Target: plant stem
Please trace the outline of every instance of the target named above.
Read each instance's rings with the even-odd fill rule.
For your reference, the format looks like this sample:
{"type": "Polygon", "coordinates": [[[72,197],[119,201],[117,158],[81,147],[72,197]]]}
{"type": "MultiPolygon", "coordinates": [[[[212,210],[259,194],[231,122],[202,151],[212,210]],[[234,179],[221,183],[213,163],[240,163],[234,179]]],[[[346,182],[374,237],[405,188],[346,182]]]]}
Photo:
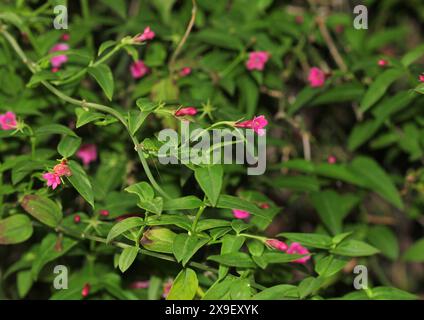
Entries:
{"type": "Polygon", "coordinates": [[[191,229],[193,233],[196,233],[196,230],[199,219],[206,207],[207,206],[201,206],[200,208],[199,206],[198,212],[196,214],[195,220],[193,222],[191,229]]]}
{"type": "Polygon", "coordinates": [[[169,71],[172,76],[172,74],[175,68],[175,64],[176,58],[177,58],[189,35],[195,22],[196,15],[197,11],[197,7],[196,0],[192,0],[192,9],[191,18],[187,27],[184,35],[173,54],[172,54],[171,58],[169,62],[169,71]]]}

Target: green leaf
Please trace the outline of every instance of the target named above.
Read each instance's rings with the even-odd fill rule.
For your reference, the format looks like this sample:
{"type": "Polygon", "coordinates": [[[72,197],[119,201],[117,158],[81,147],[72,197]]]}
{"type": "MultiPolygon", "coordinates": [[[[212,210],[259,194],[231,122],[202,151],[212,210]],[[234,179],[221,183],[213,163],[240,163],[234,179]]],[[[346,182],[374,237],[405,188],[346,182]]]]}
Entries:
{"type": "Polygon", "coordinates": [[[320,276],[325,277],[329,277],[337,273],[345,267],[349,260],[345,258],[341,257],[338,257],[331,255],[320,258],[316,261],[315,266],[315,270],[320,276]]]}
{"type": "Polygon", "coordinates": [[[178,234],[175,238],[173,246],[173,251],[174,255],[178,262],[181,262],[184,267],[186,264],[197,251],[210,240],[208,239],[200,239],[195,236],[186,234],[187,233],[181,233],[183,234],[178,234]]]}
{"type": "Polygon", "coordinates": [[[158,106],[158,103],[152,101],[146,98],[140,98],[136,100],[136,104],[141,111],[146,112],[151,112],[155,110],[158,106]]]}
{"type": "Polygon", "coordinates": [[[195,169],[195,177],[200,186],[214,207],[216,206],[221,190],[222,186],[223,174],[223,169],[221,165],[215,165],[211,166],[205,167],[200,167],[195,169]]]}
{"type": "Polygon", "coordinates": [[[166,253],[173,253],[173,245],[177,234],[170,230],[165,228],[152,228],[145,232],[144,233],[142,238],[140,242],[143,246],[145,248],[152,251],[166,253]]]}
{"type": "Polygon", "coordinates": [[[23,199],[21,205],[25,211],[41,222],[51,227],[57,227],[61,221],[63,215],[60,207],[53,201],[49,198],[37,195],[26,195],[23,199]]]}
{"type": "Polygon", "coordinates": [[[33,228],[30,219],[26,215],[20,214],[16,214],[0,221],[0,245],[15,244],[23,242],[30,238],[33,232],[33,228]]]}
{"type": "Polygon", "coordinates": [[[109,242],[121,234],[131,229],[139,227],[143,225],[144,223],[143,219],[139,217],[129,217],[115,224],[111,229],[108,234],[107,238],[107,242],[109,242]]]}
{"type": "Polygon", "coordinates": [[[381,253],[387,257],[392,260],[396,260],[399,254],[399,247],[398,242],[396,236],[391,229],[385,226],[375,226],[368,229],[367,239],[370,244],[374,246],[381,251],[381,253]]]}
{"type": "Polygon", "coordinates": [[[354,151],[374,136],[378,129],[382,126],[383,122],[381,119],[374,119],[366,121],[356,124],[350,135],[348,139],[348,148],[350,151],[354,151]]]}
{"type": "Polygon", "coordinates": [[[177,276],[174,281],[169,293],[166,299],[169,300],[192,300],[197,292],[198,286],[198,281],[196,273],[191,269],[187,268],[182,270],[177,276]]]}
{"type": "Polygon", "coordinates": [[[282,263],[286,263],[294,261],[306,256],[308,255],[294,254],[288,254],[280,252],[265,252],[261,257],[263,261],[267,264],[282,263]]]}
{"type": "Polygon", "coordinates": [[[330,251],[334,254],[337,254],[345,256],[355,257],[368,256],[373,255],[380,252],[379,251],[378,249],[362,241],[354,240],[346,240],[342,242],[335,248],[330,251]]]}
{"type": "Polygon", "coordinates": [[[370,158],[364,157],[356,157],[352,162],[350,167],[352,172],[362,179],[364,182],[366,187],[376,192],[399,209],[403,209],[403,204],[398,192],[389,176],[386,173],[379,165],[376,161],[370,158]]]}
{"type": "Polygon", "coordinates": [[[77,128],[79,128],[84,125],[88,123],[104,119],[105,115],[101,113],[92,111],[93,110],[86,110],[82,108],[78,108],[75,110],[77,117],[76,129],[77,128]]]}
{"type": "Polygon", "coordinates": [[[141,111],[130,111],[132,112],[128,112],[128,124],[131,135],[135,135],[137,131],[138,131],[145,120],[150,113],[151,112],[141,111]]]}
{"type": "Polygon", "coordinates": [[[25,297],[27,295],[33,284],[33,280],[31,274],[31,270],[25,270],[17,273],[16,283],[17,283],[18,294],[21,299],[25,297]]]}
{"type": "Polygon", "coordinates": [[[78,149],[81,144],[81,138],[77,137],[69,136],[63,136],[57,148],[58,152],[62,157],[67,158],[71,157],[78,149]]]}
{"type": "Polygon", "coordinates": [[[255,264],[252,259],[248,254],[241,252],[233,252],[235,253],[230,253],[218,255],[213,255],[208,257],[207,259],[230,267],[251,268],[255,268],[255,264]]]}
{"type": "Polygon", "coordinates": [[[268,288],[258,293],[251,298],[254,300],[275,300],[294,299],[298,298],[298,291],[296,286],[283,284],[284,285],[279,285],[268,288]]]}
{"type": "Polygon", "coordinates": [[[375,300],[417,300],[417,296],[408,292],[392,287],[377,287],[372,289],[371,299],[375,300]]]}
{"type": "Polygon", "coordinates": [[[119,263],[118,263],[120,271],[123,273],[132,265],[136,258],[139,251],[139,247],[126,247],[122,252],[119,258],[119,263]]]}
{"type": "Polygon", "coordinates": [[[240,91],[240,95],[239,104],[244,111],[245,109],[245,116],[247,120],[253,117],[256,112],[257,105],[259,96],[259,92],[258,87],[254,81],[250,77],[246,75],[238,78],[237,84],[240,91]]]}
{"type": "Polygon", "coordinates": [[[281,236],[286,238],[294,242],[298,242],[302,244],[303,245],[314,248],[326,249],[330,249],[332,245],[332,241],[331,237],[324,235],[320,234],[298,233],[281,233],[276,236],[281,236]]]}
{"type": "Polygon", "coordinates": [[[132,193],[137,195],[141,201],[145,201],[152,200],[154,197],[154,191],[152,187],[146,182],[139,182],[141,183],[134,184],[126,188],[125,191],[132,193]]]}
{"type": "Polygon", "coordinates": [[[403,256],[403,260],[410,262],[424,262],[424,238],[422,238],[414,243],[414,244],[407,249],[403,256]]]}
{"type": "Polygon", "coordinates": [[[214,29],[208,28],[210,29],[204,29],[200,31],[193,35],[193,39],[212,45],[219,47],[228,49],[232,49],[240,51],[243,49],[243,44],[240,39],[236,36],[231,34],[226,30],[222,30],[214,29]]]}
{"type": "Polygon", "coordinates": [[[34,280],[38,279],[38,274],[47,263],[52,261],[62,256],[68,252],[72,248],[77,244],[77,241],[71,239],[67,237],[60,238],[54,234],[48,234],[42,241],[40,246],[37,251],[35,259],[32,265],[31,273],[34,280]]]}
{"type": "Polygon", "coordinates": [[[109,100],[113,100],[112,99],[114,88],[114,83],[113,76],[112,72],[108,66],[104,64],[100,64],[100,65],[93,67],[89,67],[88,70],[89,74],[95,79],[102,89],[106,96],[109,100]]]}
{"type": "Polygon", "coordinates": [[[98,52],[98,56],[100,56],[104,51],[113,46],[116,44],[116,41],[112,40],[108,40],[104,42],[99,46],[98,52]]]}
{"type": "Polygon", "coordinates": [[[200,199],[194,196],[188,196],[184,197],[167,200],[165,200],[163,206],[163,210],[178,210],[191,209],[195,209],[200,207],[204,204],[203,203],[200,199]]]}
{"type": "Polygon", "coordinates": [[[368,89],[361,101],[359,111],[363,113],[369,109],[384,95],[391,84],[403,75],[406,72],[402,69],[388,69],[379,75],[371,85],[368,89]]]}
{"type": "Polygon", "coordinates": [[[313,204],[319,215],[321,220],[328,229],[335,235],[342,232],[342,222],[345,217],[352,208],[359,200],[357,197],[350,195],[340,195],[334,191],[330,190],[320,192],[311,194],[311,199],[313,204]]]}
{"type": "Polygon", "coordinates": [[[94,208],[94,196],[92,188],[91,183],[86,173],[79,163],[72,160],[67,163],[72,173],[71,177],[67,177],[68,180],[72,185],[85,200],[94,208]]]}
{"type": "Polygon", "coordinates": [[[407,67],[420,58],[424,55],[424,44],[420,45],[414,49],[410,51],[409,51],[402,57],[401,62],[405,67],[407,67]]]}
{"type": "Polygon", "coordinates": [[[39,136],[43,135],[60,134],[67,135],[75,137],[78,137],[72,130],[65,126],[58,124],[48,124],[50,125],[46,125],[39,127],[34,131],[34,135],[39,136]]]}
{"type": "MultiPolygon", "coordinates": [[[[243,244],[245,240],[245,238],[241,236],[227,235],[225,235],[222,239],[221,251],[221,255],[231,253],[235,253],[239,251],[243,244]]],[[[219,279],[223,279],[227,274],[229,270],[228,266],[220,265],[219,270],[219,279]]]]}

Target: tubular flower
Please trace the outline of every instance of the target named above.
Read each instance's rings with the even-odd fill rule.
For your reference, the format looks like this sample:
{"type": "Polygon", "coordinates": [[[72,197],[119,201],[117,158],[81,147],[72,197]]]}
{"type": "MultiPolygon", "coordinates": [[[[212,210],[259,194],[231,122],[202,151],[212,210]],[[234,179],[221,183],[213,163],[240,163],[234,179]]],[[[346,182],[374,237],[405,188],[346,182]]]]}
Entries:
{"type": "Polygon", "coordinates": [[[257,70],[262,71],[265,67],[265,65],[268,60],[270,56],[268,52],[264,51],[257,51],[253,52],[250,52],[248,61],[246,63],[246,68],[250,71],[257,70]]]}
{"type": "Polygon", "coordinates": [[[130,67],[130,70],[131,74],[134,79],[138,79],[146,75],[150,70],[145,64],[142,60],[137,60],[139,61],[135,61],[130,67]]]}
{"type": "Polygon", "coordinates": [[[97,149],[95,145],[93,144],[86,144],[82,146],[81,146],[77,153],[76,154],[77,157],[80,158],[85,166],[89,164],[97,159],[97,149]]]}
{"type": "MultiPolygon", "coordinates": [[[[68,61],[68,56],[64,54],[60,54],[62,55],[57,55],[51,58],[50,60],[52,67],[57,69],[61,67],[62,65],[68,61]]],[[[50,51],[48,52],[53,53],[59,51],[65,51],[69,50],[69,45],[65,43],[59,43],[55,45],[54,45],[50,51]]]]}
{"type": "Polygon", "coordinates": [[[134,39],[138,42],[143,42],[145,41],[154,39],[155,35],[155,34],[148,25],[144,30],[142,34],[139,35],[134,39]]]}
{"type": "Polygon", "coordinates": [[[50,172],[46,172],[48,173],[44,173],[42,177],[47,181],[47,186],[52,188],[54,191],[57,187],[57,186],[61,184],[61,180],[59,176],[57,174],[50,172]]]}
{"type": "MultiPolygon", "coordinates": [[[[292,242],[286,252],[289,254],[299,254],[303,255],[308,254],[310,253],[307,248],[303,247],[300,243],[296,242],[292,242]]],[[[293,262],[298,263],[304,264],[312,257],[308,256],[306,256],[299,259],[293,261],[293,262]]]]}
{"type": "Polygon", "coordinates": [[[254,130],[259,136],[263,136],[265,133],[264,127],[268,124],[268,122],[265,117],[266,116],[260,115],[262,116],[255,117],[251,120],[244,121],[236,124],[235,126],[237,127],[244,128],[248,128],[254,130]]]}
{"type": "Polygon", "coordinates": [[[308,80],[310,84],[310,86],[314,88],[321,87],[325,84],[325,76],[324,72],[320,69],[316,67],[312,67],[310,70],[308,78],[308,80]]]}
{"type": "Polygon", "coordinates": [[[247,219],[252,215],[249,212],[237,209],[233,209],[232,212],[234,217],[238,219],[247,219]]]}
{"type": "Polygon", "coordinates": [[[194,107],[187,107],[179,109],[173,114],[178,117],[181,116],[191,115],[192,116],[197,114],[198,110],[194,107]]]}
{"type": "Polygon", "coordinates": [[[266,239],[266,244],[271,247],[277,250],[282,251],[286,251],[288,248],[287,244],[279,240],[275,239],[268,239],[267,241],[266,239]]]}

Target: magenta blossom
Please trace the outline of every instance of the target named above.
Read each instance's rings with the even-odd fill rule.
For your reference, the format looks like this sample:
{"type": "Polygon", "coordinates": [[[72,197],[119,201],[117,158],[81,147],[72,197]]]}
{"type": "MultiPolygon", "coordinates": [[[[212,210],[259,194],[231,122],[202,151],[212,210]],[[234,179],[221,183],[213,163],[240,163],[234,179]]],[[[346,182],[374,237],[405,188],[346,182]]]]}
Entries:
{"type": "Polygon", "coordinates": [[[314,88],[321,87],[325,84],[325,73],[320,69],[316,67],[312,67],[310,70],[308,78],[308,80],[310,84],[310,86],[314,88]]]}
{"type": "Polygon", "coordinates": [[[181,77],[184,77],[190,75],[192,71],[190,67],[185,67],[181,69],[179,73],[181,77]]]}
{"type": "Polygon", "coordinates": [[[388,61],[384,59],[380,59],[378,62],[378,64],[380,67],[384,67],[388,65],[388,61]]]}
{"type": "Polygon", "coordinates": [[[329,155],[331,156],[328,156],[327,161],[329,164],[335,164],[337,162],[337,158],[333,155],[329,155]]]}
{"type": "Polygon", "coordinates": [[[165,284],[164,282],[163,288],[163,292],[162,296],[165,298],[167,297],[172,287],[173,283],[173,281],[172,280],[168,280],[165,284]]]}
{"type": "Polygon", "coordinates": [[[135,61],[130,67],[130,71],[134,79],[138,79],[144,76],[150,71],[149,69],[142,60],[137,60],[139,61],[135,61]]]}
{"type": "Polygon", "coordinates": [[[288,248],[287,244],[279,240],[275,239],[268,239],[267,241],[266,239],[266,244],[275,249],[281,251],[286,251],[288,248]]]}
{"type": "Polygon", "coordinates": [[[180,116],[191,115],[193,115],[192,116],[197,114],[198,111],[197,110],[195,107],[187,107],[179,109],[173,114],[178,117],[180,116]]]}
{"type": "MultiPolygon", "coordinates": [[[[68,56],[64,54],[60,54],[62,55],[57,55],[51,58],[50,61],[53,68],[60,68],[62,64],[66,63],[68,60],[68,56]]],[[[65,43],[59,43],[55,45],[54,45],[52,49],[48,52],[52,53],[60,51],[65,51],[69,50],[69,45],[65,43]]]]}
{"type": "Polygon", "coordinates": [[[236,127],[244,128],[248,128],[254,130],[259,136],[263,136],[265,133],[264,127],[268,124],[268,122],[265,117],[266,116],[261,115],[257,117],[252,118],[254,119],[241,122],[236,124],[236,127]]]}
{"type": "Polygon", "coordinates": [[[76,156],[80,158],[85,166],[89,165],[92,162],[96,160],[97,160],[97,149],[95,145],[93,144],[86,144],[82,146],[81,146],[77,153],[76,152],[76,156]]]}
{"type": "Polygon", "coordinates": [[[72,175],[72,173],[69,167],[66,162],[67,161],[62,161],[61,163],[56,165],[53,169],[54,174],[55,174],[60,177],[62,176],[66,176],[68,177],[72,175]]]}
{"type": "MultiPolygon", "coordinates": [[[[299,254],[301,255],[310,254],[310,253],[307,248],[303,247],[300,243],[296,242],[292,242],[286,252],[289,254],[299,254]]],[[[304,264],[305,263],[312,257],[308,256],[305,256],[304,257],[297,259],[292,262],[304,264]]]]}
{"type": "Polygon", "coordinates": [[[155,37],[155,33],[153,32],[149,26],[147,26],[144,30],[142,34],[136,37],[136,41],[141,42],[149,40],[151,40],[155,37]]]}
{"type": "Polygon", "coordinates": [[[54,190],[58,187],[57,186],[61,184],[61,180],[59,176],[57,174],[50,172],[46,172],[48,173],[44,173],[42,177],[47,181],[47,186],[52,187],[53,191],[54,190]]]}
{"type": "Polygon", "coordinates": [[[4,114],[0,114],[0,126],[2,130],[11,130],[16,129],[17,125],[16,116],[13,112],[9,111],[4,114]]]}
{"type": "Polygon", "coordinates": [[[150,284],[149,280],[145,280],[147,281],[135,281],[130,284],[130,288],[133,289],[144,289],[149,288],[150,284]]]}
{"type": "Polygon", "coordinates": [[[252,215],[249,212],[237,209],[233,209],[232,212],[234,217],[238,219],[247,219],[252,215]]]}
{"type": "Polygon", "coordinates": [[[419,81],[422,82],[424,82],[424,74],[421,74],[419,77],[419,81]]]}
{"type": "Polygon", "coordinates": [[[250,52],[248,61],[246,62],[246,66],[249,71],[256,70],[262,71],[264,69],[265,65],[268,60],[270,56],[268,52],[264,51],[257,51],[253,52],[250,52]]]}

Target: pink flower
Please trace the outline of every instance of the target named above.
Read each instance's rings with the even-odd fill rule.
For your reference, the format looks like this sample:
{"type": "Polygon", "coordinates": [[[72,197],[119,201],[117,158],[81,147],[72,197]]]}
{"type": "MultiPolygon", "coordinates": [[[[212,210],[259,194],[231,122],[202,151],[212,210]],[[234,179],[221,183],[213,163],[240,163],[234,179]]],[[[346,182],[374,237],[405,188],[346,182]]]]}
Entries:
{"type": "Polygon", "coordinates": [[[135,281],[130,284],[130,288],[133,289],[144,289],[149,287],[150,286],[150,282],[147,280],[145,281],[135,281]]]}
{"type": "MultiPolygon", "coordinates": [[[[60,68],[62,64],[66,63],[68,60],[68,59],[67,55],[63,54],[62,55],[58,55],[53,57],[50,59],[51,65],[55,68],[60,68]]],[[[64,51],[69,50],[69,45],[64,43],[57,43],[49,52],[51,53],[60,51],[64,51]]]]}
{"type": "Polygon", "coordinates": [[[2,130],[9,130],[16,129],[17,125],[16,116],[13,112],[9,111],[4,114],[0,114],[0,126],[2,130]]]}
{"type": "Polygon", "coordinates": [[[148,41],[146,40],[151,40],[155,37],[155,33],[153,32],[149,26],[147,26],[144,30],[142,34],[138,36],[137,36],[135,40],[139,42],[148,41]]]}
{"type": "Polygon", "coordinates": [[[189,75],[190,73],[191,75],[191,71],[192,71],[190,67],[185,67],[181,69],[179,73],[181,77],[184,77],[189,75]]]}
{"type": "Polygon", "coordinates": [[[165,298],[167,297],[172,287],[173,283],[173,281],[172,280],[168,280],[163,286],[163,292],[162,296],[165,298]]]}
{"type": "Polygon", "coordinates": [[[246,62],[246,66],[249,71],[256,70],[262,71],[264,69],[265,65],[268,60],[270,56],[268,52],[264,51],[257,51],[253,52],[250,52],[248,61],[246,62]]]}
{"type": "Polygon", "coordinates": [[[233,209],[232,212],[234,217],[238,219],[247,219],[252,215],[249,212],[237,209],[233,209]]]}
{"type": "Polygon", "coordinates": [[[149,69],[144,63],[142,60],[137,60],[139,61],[135,61],[130,67],[130,70],[133,78],[136,79],[138,79],[142,77],[147,74],[150,70],[149,69]]]}
{"type": "Polygon", "coordinates": [[[198,111],[197,110],[195,107],[186,107],[178,110],[173,114],[178,117],[181,116],[192,115],[192,116],[197,114],[198,111]]]}
{"type": "MultiPolygon", "coordinates": [[[[292,242],[286,252],[289,254],[302,254],[300,255],[310,254],[310,253],[307,248],[303,247],[300,243],[296,242],[292,242]]],[[[310,256],[306,256],[299,259],[293,261],[293,262],[298,263],[304,264],[305,263],[311,258],[310,256]]]]}
{"type": "Polygon", "coordinates": [[[81,292],[82,297],[87,297],[89,295],[91,288],[90,284],[88,283],[86,283],[83,288],[81,292]]]}
{"type": "Polygon", "coordinates": [[[310,70],[308,78],[308,80],[310,84],[310,86],[314,88],[323,86],[325,82],[325,76],[324,72],[320,69],[316,67],[312,67],[310,70]]]}
{"type": "Polygon", "coordinates": [[[75,215],[73,219],[76,224],[80,223],[81,219],[81,216],[79,215],[75,215]]]}
{"type": "Polygon", "coordinates": [[[273,248],[278,250],[281,251],[286,251],[288,248],[287,244],[279,240],[275,239],[268,239],[267,241],[266,239],[266,244],[273,248]]]}
{"type": "Polygon", "coordinates": [[[66,33],[62,35],[61,39],[64,41],[68,41],[70,39],[70,35],[67,33],[66,33]]]}
{"type": "Polygon", "coordinates": [[[97,158],[97,149],[95,145],[93,144],[86,144],[82,146],[81,146],[77,153],[76,154],[82,161],[85,166],[90,164],[91,162],[96,160],[97,158]]]}
{"type": "Polygon", "coordinates": [[[337,162],[337,158],[335,156],[331,155],[329,157],[328,155],[327,162],[330,164],[335,164],[337,162]]]}
{"type": "Polygon", "coordinates": [[[66,163],[66,161],[62,161],[61,163],[56,165],[53,169],[54,174],[55,174],[60,177],[62,176],[66,176],[68,177],[72,175],[72,173],[70,169],[66,163]]]}
{"type": "Polygon", "coordinates": [[[380,67],[384,67],[388,65],[388,61],[384,59],[380,59],[378,62],[378,64],[380,67]]]}
{"type": "Polygon", "coordinates": [[[424,74],[421,74],[419,77],[419,81],[422,82],[424,82],[424,74]]]}
{"type": "Polygon", "coordinates": [[[44,173],[42,177],[47,181],[47,186],[51,186],[54,191],[57,187],[57,186],[61,184],[61,180],[59,176],[57,174],[50,172],[46,172],[48,173],[44,173]]]}
{"type": "Polygon", "coordinates": [[[100,215],[101,215],[106,217],[110,215],[108,214],[110,214],[108,210],[101,210],[99,211],[100,215]]]}
{"type": "Polygon", "coordinates": [[[241,122],[237,124],[236,123],[236,127],[244,128],[248,128],[254,130],[259,136],[263,136],[265,134],[265,130],[263,129],[268,123],[268,122],[265,117],[266,116],[261,115],[257,117],[252,118],[254,119],[241,122]]]}

